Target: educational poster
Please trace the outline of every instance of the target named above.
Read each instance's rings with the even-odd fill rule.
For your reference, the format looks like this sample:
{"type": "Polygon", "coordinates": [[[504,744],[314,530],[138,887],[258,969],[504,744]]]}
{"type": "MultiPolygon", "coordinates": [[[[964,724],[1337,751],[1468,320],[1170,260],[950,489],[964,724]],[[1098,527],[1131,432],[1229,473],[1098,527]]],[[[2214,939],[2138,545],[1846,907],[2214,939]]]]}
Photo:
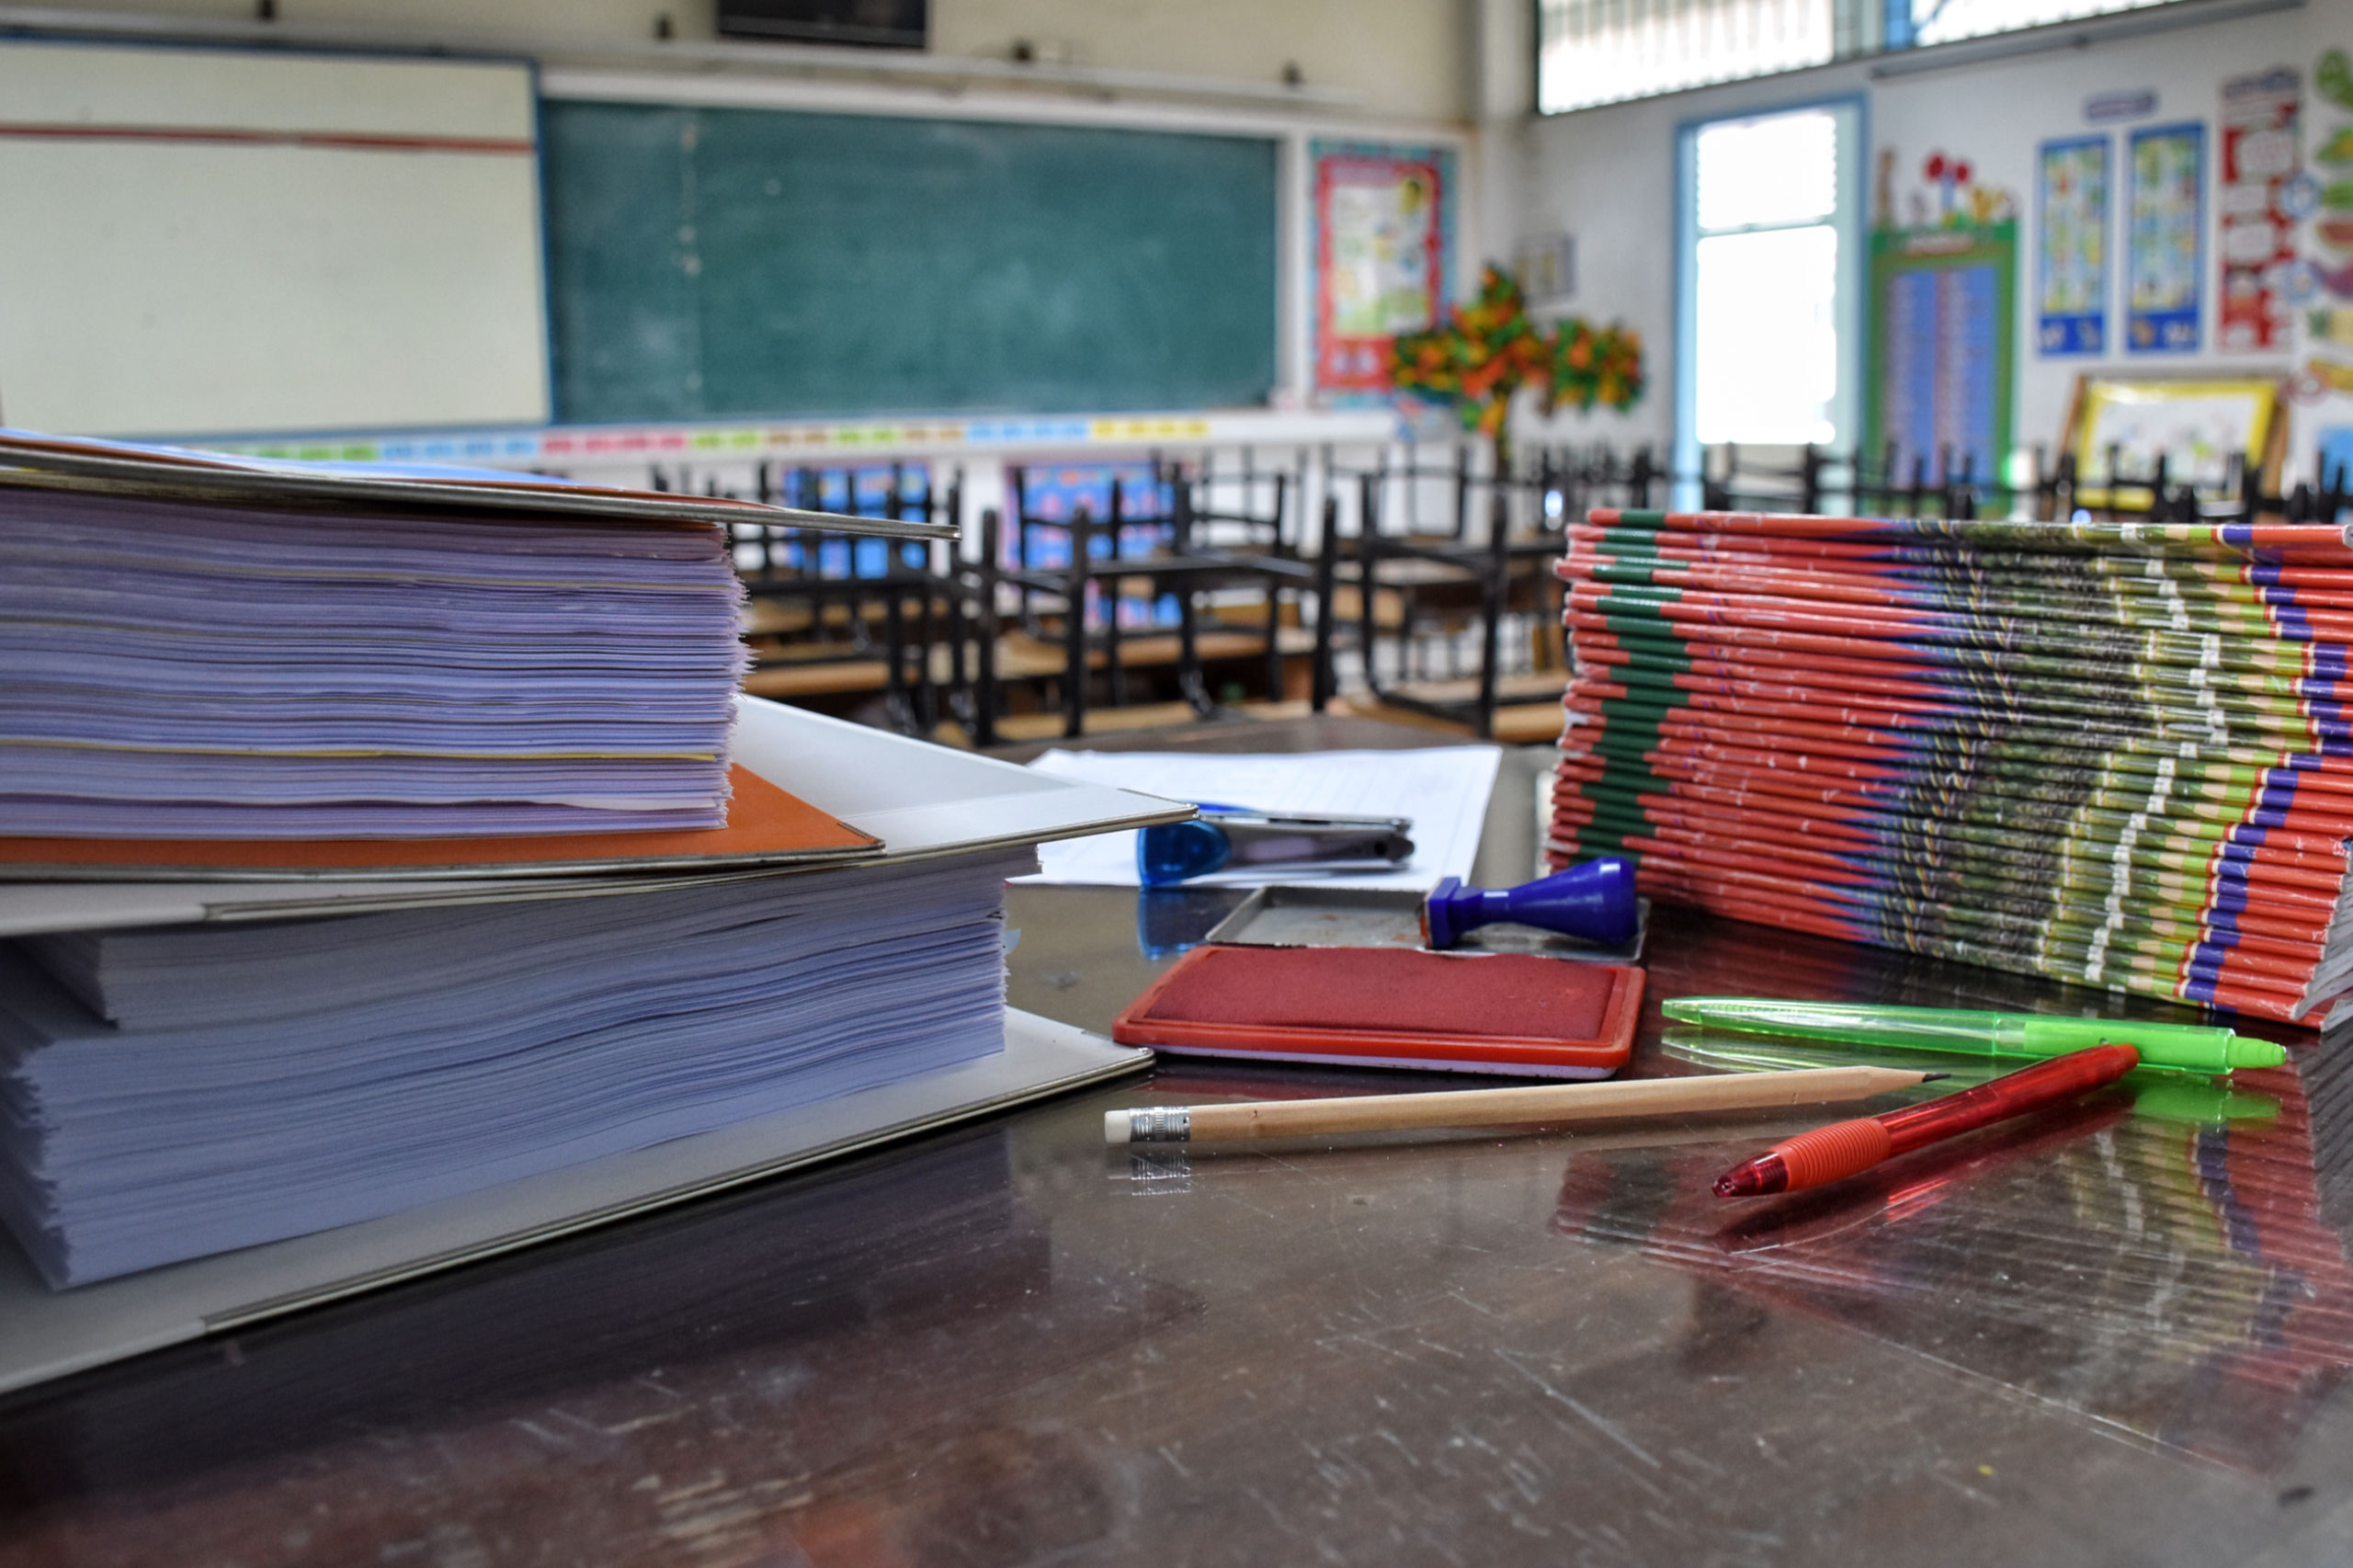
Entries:
{"type": "Polygon", "coordinates": [[[1314,385],[1319,393],[1376,394],[1387,390],[1390,347],[1395,335],[1434,324],[1451,293],[1454,153],[1440,148],[1407,148],[1316,142],[1310,145],[1313,174],[1314,385]]]}
{"type": "Polygon", "coordinates": [[[1865,449],[1876,457],[1893,455],[1894,482],[1906,483],[1919,461],[1930,484],[1968,472],[1981,480],[1998,480],[2010,449],[2018,225],[2006,222],[1980,226],[1878,231],[1871,238],[1870,331],[1865,392],[1865,449]]]}
{"type": "Polygon", "coordinates": [[[2317,425],[2324,449],[2331,434],[2342,434],[2353,412],[2353,62],[2340,47],[2322,51],[2313,62],[2312,112],[2305,129],[2310,138],[2309,170],[2288,183],[2289,213],[2307,220],[2296,264],[2289,269],[2286,292],[2294,311],[2293,349],[2298,367],[2287,383],[2290,397],[2305,409],[2306,434],[2298,440],[2294,455],[2300,460],[2312,444],[2311,426],[2317,425]]]}
{"type": "Polygon", "coordinates": [[[2130,135],[2128,156],[2129,194],[2125,213],[2124,289],[2126,311],[2125,348],[2133,353],[2195,353],[2200,338],[2203,212],[2204,127],[2195,123],[2138,130],[2130,135]]]}
{"type": "Polygon", "coordinates": [[[2281,286],[2296,258],[2296,184],[2301,164],[2301,79],[2294,68],[2281,67],[2225,82],[2222,87],[2218,147],[2219,282],[2216,346],[2225,351],[2267,351],[2285,347],[2290,324],[2281,286]]]}
{"type": "Polygon", "coordinates": [[[2038,313],[2037,346],[2042,356],[2102,355],[2106,349],[2110,141],[2106,135],[2045,142],[2039,153],[2039,243],[2037,274],[2038,313]]]}

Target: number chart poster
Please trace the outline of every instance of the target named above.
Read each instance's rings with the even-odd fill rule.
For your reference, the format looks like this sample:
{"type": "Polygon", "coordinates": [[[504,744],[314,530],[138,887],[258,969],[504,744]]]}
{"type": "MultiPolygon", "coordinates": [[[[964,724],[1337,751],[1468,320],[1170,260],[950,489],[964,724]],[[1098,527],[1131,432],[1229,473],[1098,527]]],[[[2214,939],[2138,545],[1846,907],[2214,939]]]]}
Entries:
{"type": "Polygon", "coordinates": [[[1388,391],[1391,345],[1397,335],[1434,325],[1451,295],[1454,233],[1454,153],[1445,148],[1311,142],[1313,186],[1312,253],[1313,259],[1314,385],[1319,393],[1379,394],[1388,391]]]}
{"type": "Polygon", "coordinates": [[[2108,238],[2110,185],[2110,141],[2106,135],[2045,142],[2039,150],[2039,194],[2040,242],[2036,281],[2038,302],[2037,345],[2043,356],[2099,355],[2105,353],[2108,302],[2108,238]]]}
{"type": "Polygon", "coordinates": [[[2125,349],[2136,353],[2194,353],[2200,346],[2202,305],[2204,127],[2193,123],[2138,130],[2129,137],[2130,193],[2126,209],[2125,280],[2125,349]]]}
{"type": "Polygon", "coordinates": [[[1865,450],[1892,460],[1891,483],[1906,483],[1916,465],[1931,483],[1969,473],[1978,480],[1998,482],[2010,449],[2014,303],[2017,287],[2017,224],[2008,222],[1983,226],[1877,231],[1871,237],[1870,356],[1865,384],[1865,450]]]}
{"type": "Polygon", "coordinates": [[[2258,351],[2285,347],[2291,323],[2278,282],[2297,259],[2296,225],[2290,191],[2301,166],[2301,78],[2295,70],[2282,67],[2224,83],[2218,138],[2219,280],[2216,344],[2222,350],[2258,351]]]}

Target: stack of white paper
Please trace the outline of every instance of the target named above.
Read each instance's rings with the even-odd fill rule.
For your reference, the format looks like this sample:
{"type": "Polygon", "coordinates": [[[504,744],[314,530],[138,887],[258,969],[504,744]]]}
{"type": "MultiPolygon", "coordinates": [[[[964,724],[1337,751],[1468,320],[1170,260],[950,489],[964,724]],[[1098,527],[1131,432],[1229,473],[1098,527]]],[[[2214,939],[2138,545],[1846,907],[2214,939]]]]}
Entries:
{"type": "Polygon", "coordinates": [[[1036,866],[1025,848],[683,886],[621,896],[418,909],[316,921],[60,934],[0,945],[0,1216],[52,1284],[74,1284],[358,1221],[974,1060],[1004,1048],[1002,927],[1005,880],[1036,866]]]}
{"type": "Polygon", "coordinates": [[[720,528],[706,521],[470,511],[460,490],[439,510],[245,504],[58,490],[10,470],[0,476],[0,829],[2,835],[268,838],[438,836],[708,827],[724,823],[731,701],[744,659],[736,628],[740,592],[720,528]]]}

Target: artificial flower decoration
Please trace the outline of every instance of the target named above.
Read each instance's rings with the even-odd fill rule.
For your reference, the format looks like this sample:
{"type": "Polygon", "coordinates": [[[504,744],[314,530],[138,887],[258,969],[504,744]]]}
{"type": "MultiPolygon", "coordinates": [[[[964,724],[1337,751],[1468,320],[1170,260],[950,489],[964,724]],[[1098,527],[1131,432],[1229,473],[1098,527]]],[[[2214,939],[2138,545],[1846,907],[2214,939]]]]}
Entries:
{"type": "Polygon", "coordinates": [[[1413,396],[1456,407],[1465,426],[1493,440],[1504,437],[1511,399],[1523,387],[1535,392],[1544,414],[1564,402],[1589,410],[1597,403],[1622,412],[1638,402],[1644,387],[1640,335],[1618,325],[1597,328],[1580,318],[1566,318],[1547,332],[1529,321],[1521,288],[1508,272],[1492,265],[1484,268],[1477,296],[1436,327],[1397,336],[1392,348],[1392,384],[1413,396]]]}

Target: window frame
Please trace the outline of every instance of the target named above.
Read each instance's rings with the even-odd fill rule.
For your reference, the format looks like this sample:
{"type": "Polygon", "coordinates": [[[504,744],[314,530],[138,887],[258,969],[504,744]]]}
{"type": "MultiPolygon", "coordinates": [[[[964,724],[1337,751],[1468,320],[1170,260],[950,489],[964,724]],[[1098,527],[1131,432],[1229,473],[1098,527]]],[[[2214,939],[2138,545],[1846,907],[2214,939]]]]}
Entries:
{"type": "Polygon", "coordinates": [[[1544,0],[1525,0],[1529,28],[1528,99],[1536,119],[1552,119],[1847,64],[1871,62],[1873,77],[1978,62],[1984,60],[2075,47],[2105,40],[2245,19],[2271,12],[2303,8],[2308,0],[2163,0],[1930,43],[1915,42],[1905,0],[1833,0],[1831,58],[1819,63],[1761,72],[1563,109],[1549,110],[1543,107],[1543,48],[1544,0]]]}
{"type": "MultiPolygon", "coordinates": [[[[1802,97],[1681,119],[1675,131],[1674,344],[1673,505],[1686,508],[1699,505],[1701,450],[1697,429],[1697,355],[1698,138],[1709,127],[1815,110],[1844,116],[1836,142],[1836,205],[1831,221],[1838,238],[1835,313],[1839,338],[1836,392],[1832,402],[1835,449],[1850,451],[1860,443],[1863,369],[1868,362],[1867,252],[1869,231],[1865,206],[1870,142],[1869,95],[1858,91],[1802,97]]],[[[1760,225],[1730,233],[1815,226],[1805,223],[1760,225]]]]}

